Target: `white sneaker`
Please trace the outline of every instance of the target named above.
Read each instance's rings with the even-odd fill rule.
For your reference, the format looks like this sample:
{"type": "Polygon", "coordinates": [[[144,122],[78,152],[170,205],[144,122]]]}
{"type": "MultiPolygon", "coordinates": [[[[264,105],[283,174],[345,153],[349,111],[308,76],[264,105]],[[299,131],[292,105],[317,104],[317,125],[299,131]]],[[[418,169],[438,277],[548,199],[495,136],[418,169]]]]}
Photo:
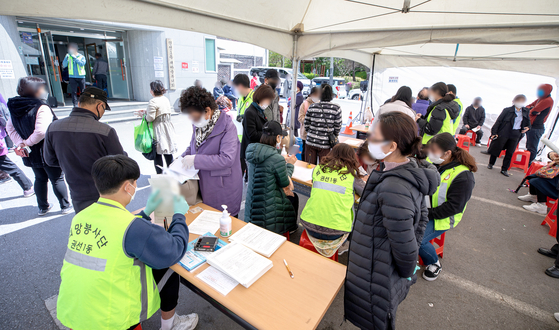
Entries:
{"type": "Polygon", "coordinates": [[[525,208],[527,210],[541,214],[547,214],[547,207],[545,203],[534,203],[530,205],[524,205],[523,208],[525,208]]]}
{"type": "Polygon", "coordinates": [[[175,316],[171,330],[194,330],[197,325],[199,318],[197,314],[195,313],[190,313],[192,314],[185,315],[181,315],[175,314],[175,316]]]}
{"type": "Polygon", "coordinates": [[[536,195],[526,194],[527,195],[519,196],[518,195],[518,199],[522,201],[534,203],[537,203],[537,197],[536,195]]]}

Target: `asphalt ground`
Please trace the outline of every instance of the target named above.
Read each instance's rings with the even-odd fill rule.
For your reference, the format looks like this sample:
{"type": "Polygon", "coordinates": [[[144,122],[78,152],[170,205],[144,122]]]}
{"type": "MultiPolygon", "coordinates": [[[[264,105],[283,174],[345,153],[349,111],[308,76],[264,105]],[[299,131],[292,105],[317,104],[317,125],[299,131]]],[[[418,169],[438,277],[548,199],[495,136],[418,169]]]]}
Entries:
{"type": "MultiPolygon", "coordinates": [[[[447,233],[441,275],[436,282],[428,282],[419,277],[396,314],[398,329],[558,329],[559,325],[553,317],[553,312],[559,312],[559,280],[546,276],[543,271],[553,264],[553,260],[536,253],[538,247],[551,247],[556,240],[547,234],[549,228],[540,225],[544,216],[524,211],[521,206],[527,204],[518,200],[507,188],[515,189],[524,175],[520,170],[511,170],[513,176],[507,178],[499,174],[501,159],[492,171],[485,168],[490,156],[479,153],[485,147],[472,147],[470,151],[480,165],[475,177],[476,186],[461,223],[447,233]]],[[[19,186],[14,181],[0,186],[0,329],[60,329],[48,311],[47,304],[57,297],[60,280],[59,274],[67,243],[69,228],[73,214],[62,215],[51,188],[48,200],[56,205],[46,217],[37,217],[37,204],[34,197],[25,199],[19,186]]],[[[238,325],[188,289],[182,285],[177,310],[179,314],[197,312],[201,318],[197,329],[242,329],[238,325]]],[[[147,179],[155,172],[152,164],[133,148],[133,128],[136,122],[113,123],[126,152],[139,162],[143,174],[138,183],[139,189],[135,199],[127,208],[132,211],[143,207],[150,191],[147,179]]],[[[327,312],[318,329],[357,329],[343,319],[343,288],[327,312]]],[[[178,136],[179,150],[184,150],[192,133],[188,119],[184,115],[172,117],[178,136]]],[[[346,117],[351,110],[355,116],[359,102],[340,101],[346,117]]],[[[159,329],[159,312],[142,325],[146,330],[159,329]]],[[[29,177],[33,178],[32,170],[24,167],[20,159],[12,153],[8,156],[19,165],[29,177]]],[[[302,230],[291,236],[291,241],[297,243],[302,230]]],[[[308,198],[300,196],[300,212],[308,198]]],[[[347,264],[347,253],[340,257],[340,263],[347,264]]],[[[523,188],[520,193],[525,194],[527,189],[523,188]]]]}

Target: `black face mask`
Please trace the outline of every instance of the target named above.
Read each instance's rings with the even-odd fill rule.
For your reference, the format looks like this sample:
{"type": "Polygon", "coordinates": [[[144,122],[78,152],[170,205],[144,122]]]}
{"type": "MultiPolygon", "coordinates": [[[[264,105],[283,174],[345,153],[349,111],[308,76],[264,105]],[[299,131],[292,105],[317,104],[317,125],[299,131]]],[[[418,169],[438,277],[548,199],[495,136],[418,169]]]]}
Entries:
{"type": "Polygon", "coordinates": [[[99,113],[99,109],[97,106],[96,111],[98,116],[98,120],[102,119],[101,118],[100,111],[99,113]]]}
{"type": "Polygon", "coordinates": [[[275,92],[276,86],[277,88],[277,83],[275,82],[268,82],[268,84],[275,92]]]}

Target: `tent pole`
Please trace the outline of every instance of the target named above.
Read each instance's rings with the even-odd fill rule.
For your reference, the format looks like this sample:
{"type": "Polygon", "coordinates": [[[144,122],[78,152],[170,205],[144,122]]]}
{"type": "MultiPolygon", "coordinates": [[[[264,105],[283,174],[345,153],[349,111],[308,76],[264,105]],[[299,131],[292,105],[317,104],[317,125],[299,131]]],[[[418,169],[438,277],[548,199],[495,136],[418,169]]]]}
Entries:
{"type": "Polygon", "coordinates": [[[373,80],[374,82],[374,74],[375,66],[376,54],[373,54],[373,59],[371,68],[369,85],[368,89],[370,96],[370,103],[371,111],[373,115],[373,119],[374,117],[373,104],[373,90],[372,90],[374,85],[373,80]]]}
{"type": "Polygon", "coordinates": [[[297,51],[298,35],[294,33],[293,40],[292,68],[292,86],[291,101],[291,105],[289,113],[290,115],[289,121],[290,125],[289,136],[289,147],[294,146],[294,140],[295,122],[296,118],[295,113],[296,100],[297,90],[297,82],[298,74],[299,70],[300,60],[297,56],[297,51]]]}

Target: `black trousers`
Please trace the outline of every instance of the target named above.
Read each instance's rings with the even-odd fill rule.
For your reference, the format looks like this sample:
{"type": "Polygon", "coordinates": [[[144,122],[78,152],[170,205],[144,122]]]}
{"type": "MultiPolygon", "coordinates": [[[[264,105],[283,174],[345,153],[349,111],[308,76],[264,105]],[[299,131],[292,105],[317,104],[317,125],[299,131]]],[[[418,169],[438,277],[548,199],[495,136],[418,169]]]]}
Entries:
{"type": "Polygon", "coordinates": [[[21,187],[25,191],[30,189],[33,185],[31,181],[16,164],[11,161],[5,154],[4,156],[0,156],[0,170],[4,171],[14,179],[21,187]]]}
{"type": "Polygon", "coordinates": [[[104,74],[96,74],[95,76],[97,84],[97,87],[104,90],[105,89],[107,88],[107,76],[104,74]]]}
{"type": "Polygon", "coordinates": [[[536,188],[535,186],[531,185],[529,187],[529,191],[530,195],[536,195],[537,197],[537,202],[542,203],[546,203],[547,201],[547,196],[536,188]]]}
{"type": "MultiPolygon", "coordinates": [[[[518,145],[521,135],[519,130],[513,130],[510,136],[505,143],[502,150],[507,150],[502,164],[501,171],[508,171],[510,166],[513,155],[517,145],[518,145]]],[[[494,165],[498,156],[491,155],[489,162],[489,164],[494,165]]]]}
{"type": "Polygon", "coordinates": [[[154,165],[156,170],[157,175],[162,173],[162,170],[159,166],[163,167],[163,157],[165,158],[165,162],[168,167],[173,161],[173,155],[171,154],[166,154],[162,155],[157,153],[154,161],[154,165]]]}
{"type": "MultiPolygon", "coordinates": [[[[476,134],[476,143],[480,143],[483,135],[483,131],[480,129],[479,131],[475,132],[476,134]]],[[[469,129],[464,126],[460,129],[459,135],[460,134],[466,134],[466,132],[471,129],[469,129]]]]}
{"type": "Polygon", "coordinates": [[[73,205],[75,213],[76,214],[77,214],[94,203],[97,202],[98,199],[93,199],[91,200],[72,200],[73,205]]]}
{"type": "Polygon", "coordinates": [[[70,203],[68,199],[68,191],[64,179],[64,175],[60,167],[54,167],[44,166],[42,167],[33,167],[32,169],[35,175],[35,181],[34,188],[36,195],[39,209],[43,210],[48,209],[49,205],[48,200],[48,182],[50,181],[57,199],[58,198],[61,209],[69,207],[70,203]]]}
{"type": "Polygon", "coordinates": [[[14,146],[13,142],[9,136],[7,134],[5,137],[6,147],[9,149],[13,148],[14,146]]]}
{"type": "MultiPolygon", "coordinates": [[[[179,280],[179,276],[176,272],[172,271],[172,274],[168,278],[160,292],[161,303],[160,305],[161,311],[168,312],[172,310],[176,307],[178,303],[180,282],[179,280]]],[[[155,281],[159,284],[162,279],[169,268],[163,269],[154,269],[152,270],[155,281]]]]}
{"type": "Polygon", "coordinates": [[[244,182],[248,182],[248,168],[247,164],[246,159],[242,158],[240,159],[241,165],[242,176],[244,177],[244,182]]]}
{"type": "Polygon", "coordinates": [[[76,107],[78,106],[78,95],[77,97],[78,86],[80,89],[80,93],[84,91],[85,87],[85,78],[69,78],[69,82],[70,90],[72,98],[73,106],[76,107]]]}
{"type": "Polygon", "coordinates": [[[289,229],[289,231],[292,231],[297,229],[298,227],[299,211],[299,200],[298,196],[294,191],[294,196],[286,196],[287,198],[291,203],[295,211],[297,220],[294,227],[289,229]]]}
{"type": "Polygon", "coordinates": [[[557,255],[555,263],[555,266],[559,268],[559,230],[557,230],[556,234],[556,238],[557,244],[553,245],[551,249],[551,251],[555,253],[557,255]]]}

